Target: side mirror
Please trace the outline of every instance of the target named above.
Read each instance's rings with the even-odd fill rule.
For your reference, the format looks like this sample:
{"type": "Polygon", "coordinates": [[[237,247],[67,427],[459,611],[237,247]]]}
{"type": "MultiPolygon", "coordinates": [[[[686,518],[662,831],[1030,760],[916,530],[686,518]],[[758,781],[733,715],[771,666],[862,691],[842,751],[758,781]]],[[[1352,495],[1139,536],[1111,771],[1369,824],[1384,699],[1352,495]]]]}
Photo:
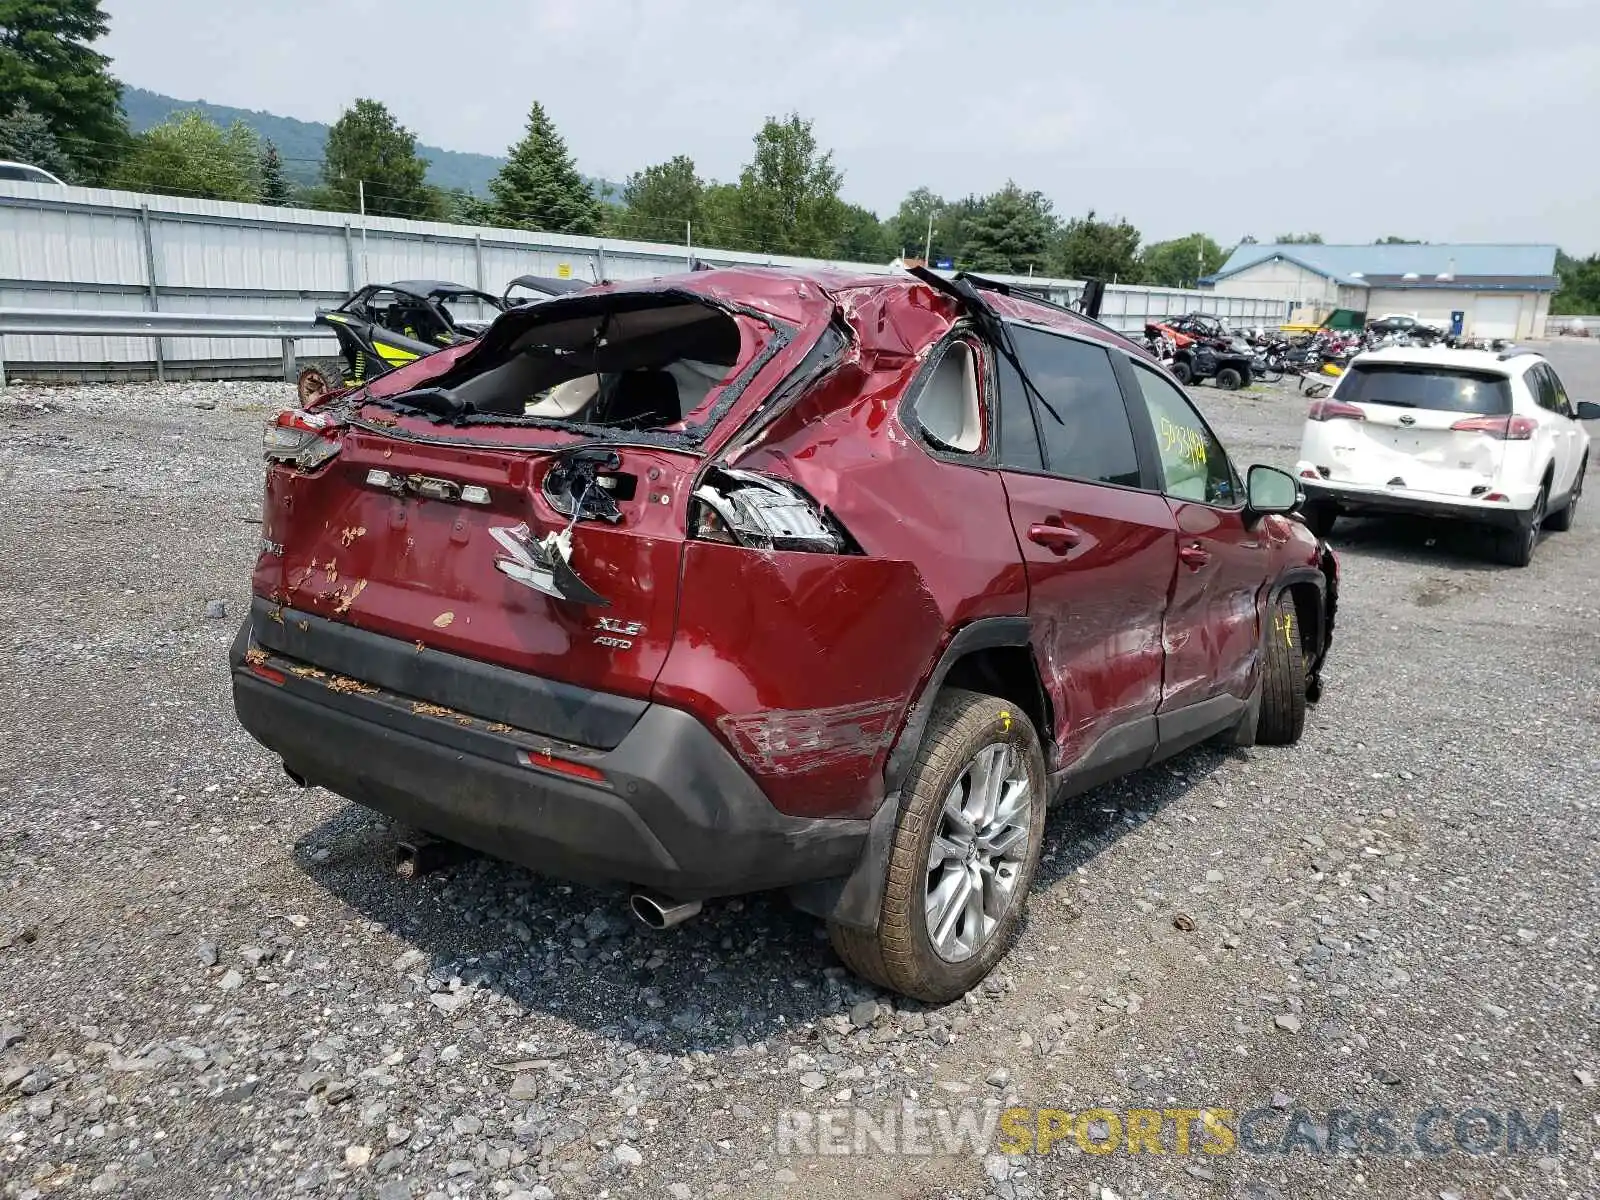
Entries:
{"type": "Polygon", "coordinates": [[[1576,416],[1578,420],[1593,421],[1600,421],[1600,403],[1589,401],[1581,401],[1576,404],[1576,416]]]}
{"type": "Polygon", "coordinates": [[[1291,474],[1276,468],[1259,464],[1249,467],[1246,489],[1248,509],[1257,514],[1292,512],[1297,507],[1301,500],[1299,485],[1291,474]]]}

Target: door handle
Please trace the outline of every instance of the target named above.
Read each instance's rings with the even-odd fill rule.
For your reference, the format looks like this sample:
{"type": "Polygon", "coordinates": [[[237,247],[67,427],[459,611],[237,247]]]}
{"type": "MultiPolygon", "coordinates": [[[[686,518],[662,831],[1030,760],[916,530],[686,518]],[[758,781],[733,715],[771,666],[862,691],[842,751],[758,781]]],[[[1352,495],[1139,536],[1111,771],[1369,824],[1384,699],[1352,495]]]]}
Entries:
{"type": "Polygon", "coordinates": [[[1198,569],[1206,565],[1210,560],[1210,554],[1200,543],[1193,543],[1179,548],[1178,556],[1181,561],[1192,569],[1198,569]]]}
{"type": "Polygon", "coordinates": [[[1058,553],[1063,554],[1081,542],[1084,536],[1081,530],[1071,526],[1040,523],[1030,524],[1028,533],[1029,539],[1058,553]]]}

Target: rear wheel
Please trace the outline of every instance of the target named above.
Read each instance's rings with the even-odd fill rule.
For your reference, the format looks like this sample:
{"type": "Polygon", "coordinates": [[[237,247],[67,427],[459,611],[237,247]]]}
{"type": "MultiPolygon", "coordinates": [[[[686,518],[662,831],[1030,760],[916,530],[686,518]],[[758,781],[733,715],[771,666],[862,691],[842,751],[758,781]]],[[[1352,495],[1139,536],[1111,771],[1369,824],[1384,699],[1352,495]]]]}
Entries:
{"type": "Polygon", "coordinates": [[[1238,390],[1243,384],[1243,377],[1238,369],[1231,367],[1224,367],[1216,374],[1215,383],[1217,387],[1229,391],[1238,390]]]}
{"type": "Polygon", "coordinates": [[[1298,741],[1303,731],[1307,699],[1307,676],[1301,628],[1292,595],[1285,591],[1276,600],[1271,615],[1271,626],[1267,633],[1263,667],[1262,700],[1257,729],[1257,742],[1264,744],[1288,745],[1298,741]]]}
{"type": "Polygon", "coordinates": [[[1548,498],[1548,486],[1543,486],[1540,491],[1533,506],[1514,529],[1499,530],[1495,547],[1498,560],[1507,565],[1519,568],[1529,566],[1543,526],[1548,498]]]}
{"type": "Polygon", "coordinates": [[[850,969],[876,984],[922,1001],[942,1003],[959,997],[981,981],[1009,949],[1023,913],[1043,838],[1046,802],[1046,776],[1038,737],[1028,717],[1007,700],[952,688],[940,696],[902,793],[877,929],[873,933],[833,923],[829,931],[835,951],[850,969]]]}
{"type": "Polygon", "coordinates": [[[1558,532],[1565,532],[1571,529],[1575,521],[1587,466],[1587,459],[1580,466],[1566,505],[1558,511],[1549,515],[1545,523],[1548,529],[1558,532]]]}

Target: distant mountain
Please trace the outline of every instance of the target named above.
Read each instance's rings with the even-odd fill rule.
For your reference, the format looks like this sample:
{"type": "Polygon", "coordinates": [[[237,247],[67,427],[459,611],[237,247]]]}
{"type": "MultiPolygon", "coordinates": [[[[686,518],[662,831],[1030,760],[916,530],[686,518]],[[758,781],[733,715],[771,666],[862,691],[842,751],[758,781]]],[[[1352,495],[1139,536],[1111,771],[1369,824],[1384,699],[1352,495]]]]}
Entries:
{"type": "MultiPolygon", "coordinates": [[[[134,87],[124,87],[122,104],[133,132],[140,133],[179,112],[194,109],[222,127],[238,120],[277,146],[288,178],[300,183],[317,183],[329,126],[321,122],[307,122],[270,113],[196,101],[186,101],[134,87]]],[[[505,158],[450,150],[418,143],[418,154],[428,161],[427,179],[442,189],[460,188],[478,195],[486,195],[488,182],[504,164],[505,158]]],[[[596,195],[606,199],[608,193],[620,193],[620,187],[605,180],[586,176],[596,195]]]]}

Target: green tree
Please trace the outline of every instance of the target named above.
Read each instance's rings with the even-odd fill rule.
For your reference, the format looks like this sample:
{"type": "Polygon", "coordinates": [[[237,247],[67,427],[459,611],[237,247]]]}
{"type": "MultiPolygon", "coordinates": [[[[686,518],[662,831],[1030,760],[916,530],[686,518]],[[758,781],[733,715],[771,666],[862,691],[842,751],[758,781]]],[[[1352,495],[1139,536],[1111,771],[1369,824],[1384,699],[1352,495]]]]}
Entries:
{"type": "Polygon", "coordinates": [[[1404,244],[1425,244],[1419,239],[1411,239],[1390,235],[1378,239],[1373,243],[1377,245],[1404,244]]]}
{"type": "Polygon", "coordinates": [[[1600,253],[1584,259],[1576,259],[1562,252],[1557,255],[1556,270],[1559,281],[1558,289],[1552,298],[1550,309],[1551,313],[1586,315],[1600,313],[1600,253]]]}
{"type": "Polygon", "coordinates": [[[624,209],[617,219],[617,227],[632,230],[631,236],[650,241],[681,242],[688,232],[687,224],[701,224],[701,200],[705,187],[690,156],[678,155],[665,162],[650,166],[629,176],[622,190],[624,209]]]}
{"type": "Polygon", "coordinates": [[[126,125],[119,106],[121,86],[108,72],[110,60],[90,47],[109,27],[98,0],[0,0],[0,105],[10,110],[21,100],[43,117],[79,179],[99,182],[110,175],[127,141],[126,125]]]}
{"type": "Polygon", "coordinates": [[[594,234],[600,226],[602,214],[600,205],[540,103],[532,103],[524,137],[510,149],[507,163],[489,183],[500,223],[514,227],[582,235],[594,234]]]}
{"type": "Polygon", "coordinates": [[[1051,202],[1038,191],[1025,192],[1011,180],[1004,188],[984,198],[967,221],[962,264],[974,270],[1018,274],[1047,272],[1052,239],[1059,228],[1051,202]]]}
{"type": "Polygon", "coordinates": [[[116,186],[136,191],[255,203],[261,196],[261,151],[256,135],[239,121],[224,130],[194,110],[185,111],[137,136],[112,179],[116,186]]]}
{"type": "Polygon", "coordinates": [[[359,212],[363,202],[368,214],[426,220],[443,216],[439,194],[425,182],[427,163],[416,154],[416,136],[398,122],[381,101],[363,98],[343,112],[327,134],[322,172],[324,184],[316,196],[319,203],[342,211],[359,212]]]}
{"type": "Polygon", "coordinates": [[[1277,235],[1273,241],[1277,244],[1323,244],[1324,240],[1320,233],[1311,232],[1307,233],[1289,233],[1277,235]]]}
{"type": "Polygon", "coordinates": [[[260,203],[271,206],[287,206],[291,199],[291,190],[284,176],[281,157],[276,146],[271,140],[267,140],[262,151],[259,171],[260,185],[260,203]]]}
{"type": "Polygon", "coordinates": [[[696,245],[734,250],[758,250],[762,248],[753,242],[743,224],[742,194],[738,184],[712,182],[705,188],[699,200],[700,222],[694,234],[696,245]]]}
{"type": "Polygon", "coordinates": [[[1140,256],[1141,269],[1138,281],[1166,287],[1194,286],[1199,277],[1212,274],[1226,261],[1227,255],[1213,239],[1201,233],[1194,233],[1184,237],[1148,245],[1140,256]]]}
{"type": "Polygon", "coordinates": [[[899,253],[887,228],[874,213],[858,205],[845,205],[844,224],[834,252],[837,257],[848,261],[868,263],[887,263],[899,253]]]}
{"type": "Polygon", "coordinates": [[[832,153],[819,151],[811,123],[793,112],[786,119],[769,118],[754,138],[755,152],[751,162],[743,168],[739,184],[741,219],[747,240],[766,252],[802,255],[827,255],[837,243],[846,223],[845,204],[837,197],[843,174],[833,166],[832,153]]]}
{"type": "Polygon", "coordinates": [[[458,224],[482,226],[493,225],[496,219],[495,206],[490,200],[472,193],[461,187],[456,187],[442,193],[441,200],[445,220],[458,224]]]}
{"type": "Polygon", "coordinates": [[[1140,272],[1139,255],[1140,232],[1121,217],[1113,221],[1099,220],[1091,209],[1085,217],[1068,220],[1055,241],[1054,269],[1057,274],[1070,278],[1098,278],[1108,282],[1137,280],[1140,272]]]}
{"type": "Polygon", "coordinates": [[[23,162],[43,169],[66,181],[71,181],[74,172],[44,116],[32,109],[25,99],[19,98],[9,112],[0,117],[0,158],[23,162]]]}

